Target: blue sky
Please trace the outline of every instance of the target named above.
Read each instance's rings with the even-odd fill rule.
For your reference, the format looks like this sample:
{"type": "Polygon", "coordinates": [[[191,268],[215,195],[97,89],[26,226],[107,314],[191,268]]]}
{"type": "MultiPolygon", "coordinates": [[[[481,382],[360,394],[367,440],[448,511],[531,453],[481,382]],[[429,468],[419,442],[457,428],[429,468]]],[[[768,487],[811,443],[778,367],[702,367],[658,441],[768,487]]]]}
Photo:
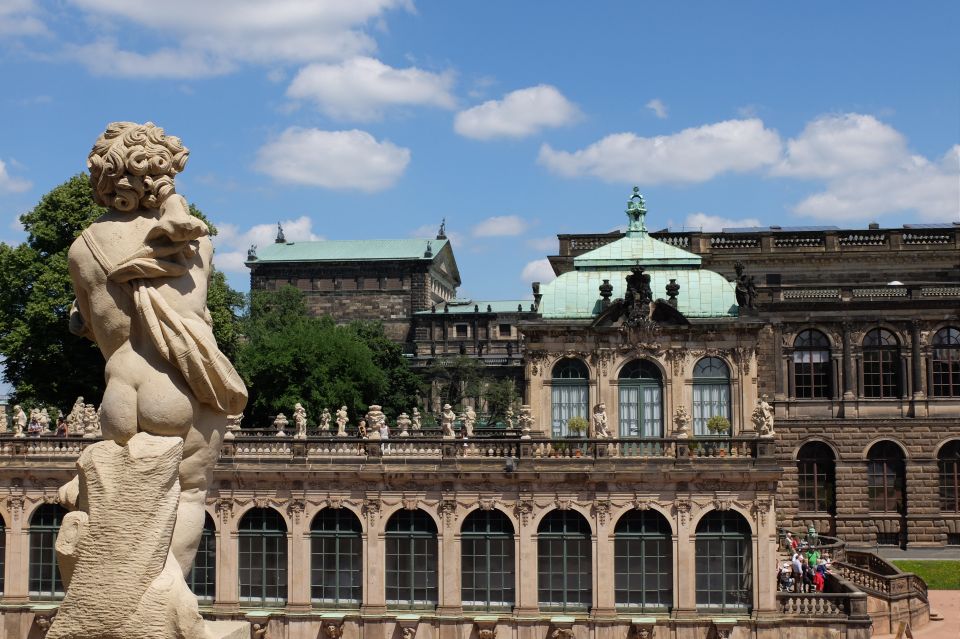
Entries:
{"type": "Polygon", "coordinates": [[[177,187],[221,228],[215,259],[235,287],[247,290],[246,247],[271,241],[277,220],[283,221],[288,239],[349,239],[430,236],[445,216],[463,278],[461,295],[484,299],[528,297],[530,281],[549,279],[544,256],[556,251],[556,233],[608,231],[625,223],[623,207],[635,183],[647,197],[650,228],[715,228],[755,224],[866,226],[960,220],[960,4],[953,2],[692,3],[345,0],[330,3],[311,0],[170,0],[163,4],[121,0],[0,0],[0,241],[23,241],[17,218],[51,188],[85,167],[86,153],[107,122],[117,120],[153,121],[184,140],[192,155],[177,187]]]}

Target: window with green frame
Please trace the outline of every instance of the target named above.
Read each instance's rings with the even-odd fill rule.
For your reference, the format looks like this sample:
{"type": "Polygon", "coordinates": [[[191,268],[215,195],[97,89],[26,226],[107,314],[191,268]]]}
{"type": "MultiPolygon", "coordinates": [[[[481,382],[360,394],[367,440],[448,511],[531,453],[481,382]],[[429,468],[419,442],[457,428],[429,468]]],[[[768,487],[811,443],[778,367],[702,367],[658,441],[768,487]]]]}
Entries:
{"type": "Polygon", "coordinates": [[[551,391],[552,437],[566,437],[568,433],[568,423],[571,417],[579,416],[586,419],[588,415],[589,381],[589,372],[586,366],[582,361],[572,358],[565,358],[556,363],[552,370],[551,391]]]}
{"type": "Polygon", "coordinates": [[[666,611],[671,608],[673,596],[673,575],[672,534],[669,524],[661,514],[653,510],[631,510],[621,517],[615,526],[615,601],[618,608],[641,611],[666,611]]]}
{"type": "Polygon", "coordinates": [[[627,363],[621,370],[618,383],[619,391],[619,437],[663,437],[662,381],[660,370],[655,364],[647,360],[638,359],[627,363]]]}
{"type": "MultiPolygon", "coordinates": [[[[729,369],[723,360],[715,357],[706,357],[699,360],[695,365],[693,371],[693,413],[694,433],[701,436],[712,435],[707,426],[708,420],[714,416],[722,416],[729,420],[731,415],[730,402],[730,378],[729,369]]],[[[726,432],[730,434],[732,428],[726,432]]]]}
{"type": "Polygon", "coordinates": [[[239,575],[240,601],[258,603],[263,606],[275,607],[285,605],[287,597],[287,531],[285,522],[280,514],[272,508],[255,508],[245,513],[239,524],[238,536],[239,546],[239,575]]]}
{"type": "Polygon", "coordinates": [[[392,608],[434,608],[438,602],[438,556],[437,529],[431,517],[422,510],[408,510],[404,509],[393,514],[387,523],[385,534],[386,538],[386,595],[387,605],[392,608]]]}
{"type": "Polygon", "coordinates": [[[751,535],[749,525],[740,514],[733,511],[712,511],[703,517],[697,525],[695,542],[696,588],[696,601],[698,608],[722,611],[749,611],[752,607],[753,580],[752,571],[751,535]]]}
{"type": "Polygon", "coordinates": [[[187,579],[189,586],[200,602],[209,603],[215,599],[216,579],[216,527],[210,515],[206,514],[200,541],[191,571],[187,579]]]}
{"type": "Polygon", "coordinates": [[[475,609],[496,610],[511,610],[515,601],[515,573],[514,528],[505,513],[495,510],[475,510],[467,516],[461,529],[461,593],[463,606],[475,609]]]}
{"type": "Polygon", "coordinates": [[[588,611],[592,603],[592,550],[591,531],[588,523],[583,516],[573,510],[553,510],[545,516],[538,527],[538,596],[540,609],[546,611],[588,611]]]}
{"type": "Polygon", "coordinates": [[[363,569],[362,564],[362,530],[360,521],[353,512],[345,508],[325,508],[317,513],[311,523],[311,598],[314,605],[358,608],[362,600],[363,569]]]}
{"type": "Polygon", "coordinates": [[[61,600],[65,594],[58,567],[55,546],[57,537],[63,518],[68,512],[58,504],[45,504],[37,509],[31,517],[29,531],[30,548],[29,567],[29,598],[35,600],[61,600]]]}

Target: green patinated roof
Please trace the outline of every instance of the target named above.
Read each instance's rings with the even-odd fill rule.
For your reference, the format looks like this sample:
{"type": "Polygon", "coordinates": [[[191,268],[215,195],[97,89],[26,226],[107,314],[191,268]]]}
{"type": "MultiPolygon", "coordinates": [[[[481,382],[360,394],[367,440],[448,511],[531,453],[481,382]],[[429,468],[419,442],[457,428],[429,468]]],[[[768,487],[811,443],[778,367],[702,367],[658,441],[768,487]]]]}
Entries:
{"type": "MultiPolygon", "coordinates": [[[[717,272],[701,269],[665,269],[645,271],[651,276],[650,284],[654,299],[658,298],[667,299],[665,287],[672,277],[681,286],[677,299],[677,309],[688,318],[738,316],[734,285],[717,272]]],[[[544,319],[575,318],[590,318],[600,313],[599,285],[607,278],[613,287],[612,299],[623,298],[626,288],[626,280],[629,270],[589,270],[568,272],[542,287],[543,296],[539,310],[544,319]]]]}
{"type": "MultiPolygon", "coordinates": [[[[518,304],[522,307],[523,312],[530,312],[531,300],[485,300],[458,299],[449,301],[447,314],[471,314],[475,312],[474,309],[475,305],[479,308],[479,312],[487,312],[487,306],[491,306],[491,312],[500,313],[518,312],[518,304]]],[[[438,304],[437,309],[435,313],[443,313],[445,304],[438,304]]],[[[434,311],[428,310],[426,311],[419,311],[414,314],[434,314],[434,311]]]]}
{"type": "Polygon", "coordinates": [[[256,248],[256,260],[246,260],[247,265],[265,262],[345,261],[384,259],[409,260],[434,259],[449,242],[445,239],[390,239],[386,240],[339,240],[274,243],[256,248]],[[425,257],[428,242],[432,251],[432,257],[425,257]]]}
{"type": "Polygon", "coordinates": [[[628,235],[620,239],[583,254],[574,258],[574,268],[579,269],[586,269],[635,266],[639,264],[646,268],[654,268],[660,266],[689,266],[696,267],[702,264],[702,257],[653,238],[644,231],[628,231],[628,235]]]}

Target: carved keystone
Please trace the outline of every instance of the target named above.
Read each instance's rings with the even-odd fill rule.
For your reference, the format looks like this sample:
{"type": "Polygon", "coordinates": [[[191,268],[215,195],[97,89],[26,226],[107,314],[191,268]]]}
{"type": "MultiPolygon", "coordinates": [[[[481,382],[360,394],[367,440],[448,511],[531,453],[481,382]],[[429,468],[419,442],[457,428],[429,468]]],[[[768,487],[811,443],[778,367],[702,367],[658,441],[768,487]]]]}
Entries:
{"type": "Polygon", "coordinates": [[[396,619],[399,630],[400,628],[401,639],[415,639],[416,634],[420,619],[419,615],[409,615],[398,615],[396,619]]]}
{"type": "Polygon", "coordinates": [[[654,639],[656,619],[652,617],[643,617],[641,618],[635,618],[631,619],[631,632],[633,639],[654,639]]]}
{"type": "Polygon", "coordinates": [[[573,629],[574,617],[564,616],[559,616],[550,618],[551,630],[548,639],[575,639],[575,633],[573,629]]]}
{"type": "Polygon", "coordinates": [[[729,639],[733,630],[736,625],[736,619],[720,618],[718,619],[713,619],[712,624],[714,632],[714,637],[717,639],[729,639]]]}
{"type": "Polygon", "coordinates": [[[478,639],[496,639],[497,633],[497,626],[498,618],[495,616],[479,616],[474,618],[474,622],[478,630],[478,639]]]}

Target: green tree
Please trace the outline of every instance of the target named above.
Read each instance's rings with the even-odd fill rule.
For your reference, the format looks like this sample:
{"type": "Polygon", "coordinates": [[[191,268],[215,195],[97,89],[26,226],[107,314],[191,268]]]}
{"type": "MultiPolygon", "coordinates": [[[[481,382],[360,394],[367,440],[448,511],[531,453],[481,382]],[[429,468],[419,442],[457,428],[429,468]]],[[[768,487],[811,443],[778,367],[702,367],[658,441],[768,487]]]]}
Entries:
{"type": "Polygon", "coordinates": [[[506,410],[516,402],[517,398],[516,386],[513,378],[504,378],[500,379],[486,379],[483,385],[482,395],[487,407],[487,423],[491,426],[499,422],[505,422],[506,410]]]}
{"type": "Polygon", "coordinates": [[[441,406],[448,403],[457,410],[462,409],[464,398],[480,398],[485,381],[482,369],[483,365],[475,359],[461,355],[453,357],[436,359],[425,372],[426,379],[430,380],[435,392],[439,395],[441,406]]]}
{"type": "Polygon", "coordinates": [[[391,340],[386,336],[381,322],[357,321],[348,325],[373,353],[374,362],[387,377],[387,388],[377,400],[389,418],[394,419],[402,412],[410,413],[412,408],[416,406],[424,385],[420,377],[413,371],[404,355],[402,346],[391,340]]]}
{"type": "MultiPolygon", "coordinates": [[[[67,262],[67,251],[80,232],[106,210],[93,202],[92,190],[86,174],[78,174],[44,195],[36,207],[19,218],[27,234],[27,241],[15,247],[0,243],[0,354],[5,359],[3,379],[14,388],[14,400],[22,403],[55,405],[67,411],[77,396],[83,395],[88,402],[99,403],[104,387],[102,354],[91,341],[71,335],[68,328],[70,306],[74,298],[67,262]]],[[[237,340],[237,302],[242,296],[228,287],[222,274],[214,273],[208,298],[216,336],[223,337],[228,348],[235,348],[237,340]]],[[[212,235],[217,231],[197,208],[191,204],[190,211],[208,223],[212,235]]]]}

